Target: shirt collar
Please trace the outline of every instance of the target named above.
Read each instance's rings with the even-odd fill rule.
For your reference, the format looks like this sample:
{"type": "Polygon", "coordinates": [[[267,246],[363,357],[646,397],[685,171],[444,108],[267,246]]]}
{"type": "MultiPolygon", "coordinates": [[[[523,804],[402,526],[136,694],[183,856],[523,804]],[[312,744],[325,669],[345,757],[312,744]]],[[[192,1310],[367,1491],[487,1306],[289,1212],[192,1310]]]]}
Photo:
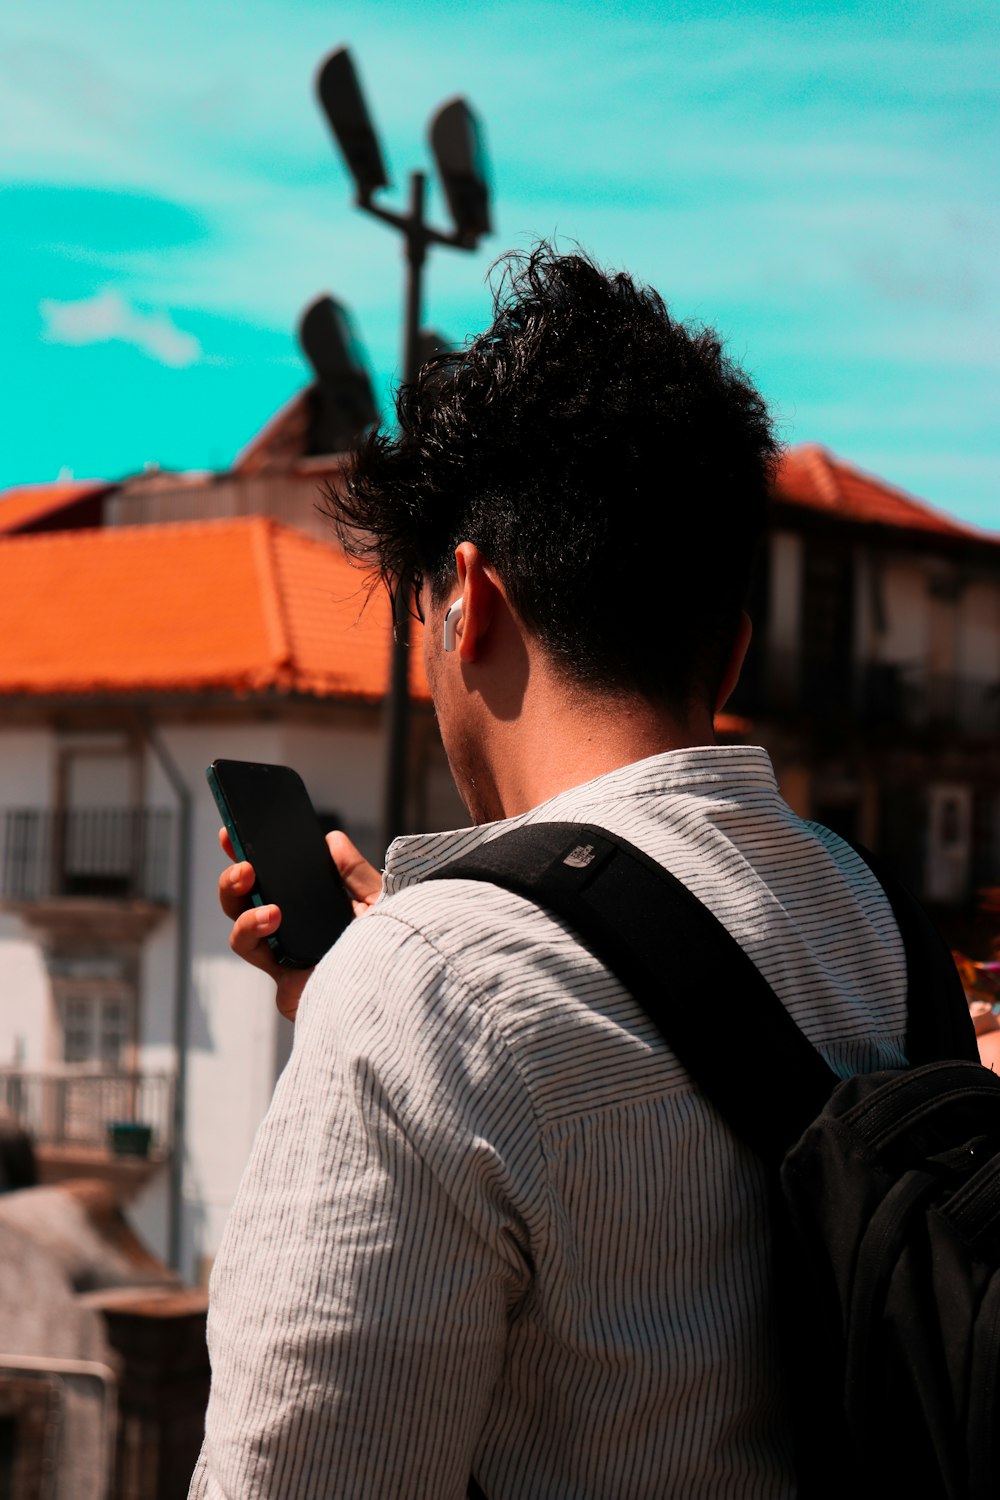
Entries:
{"type": "Polygon", "coordinates": [[[619,798],[671,792],[735,792],[751,785],[758,793],[765,788],[778,795],[774,773],[767,751],[758,746],[729,745],[697,747],[667,751],[620,767],[586,783],[565,790],[524,813],[509,818],[451,831],[404,836],[394,839],[387,852],[382,895],[393,894],[513,828],[530,822],[599,820],[603,809],[619,798]]]}

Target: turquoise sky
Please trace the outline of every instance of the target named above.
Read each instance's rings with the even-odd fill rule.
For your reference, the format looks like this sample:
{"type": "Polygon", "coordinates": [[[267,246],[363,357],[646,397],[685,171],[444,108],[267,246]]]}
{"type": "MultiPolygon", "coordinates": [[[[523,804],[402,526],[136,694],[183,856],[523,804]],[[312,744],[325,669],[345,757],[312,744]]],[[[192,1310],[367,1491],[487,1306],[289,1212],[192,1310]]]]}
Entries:
{"type": "Polygon", "coordinates": [[[398,237],[351,207],[349,183],[311,93],[315,65],[336,44],[352,46],[400,196],[410,168],[427,165],[425,122],[442,99],[464,92],[484,119],[495,187],[496,234],[473,256],[439,251],[431,257],[425,319],[457,340],[488,319],[487,267],[502,250],[553,234],[656,285],[678,315],[715,323],[773,403],[786,441],[812,440],[972,522],[1000,527],[1000,110],[1000,25],[994,3],[886,0],[879,4],[761,3],[418,3],[313,4],[311,0],[130,0],[8,0],[0,20],[5,399],[0,484],[48,480],[60,473],[114,478],[153,462],[176,467],[222,467],[308,376],[292,334],[300,310],[316,293],[329,290],[352,308],[381,389],[387,390],[397,365],[402,277],[398,237]]]}

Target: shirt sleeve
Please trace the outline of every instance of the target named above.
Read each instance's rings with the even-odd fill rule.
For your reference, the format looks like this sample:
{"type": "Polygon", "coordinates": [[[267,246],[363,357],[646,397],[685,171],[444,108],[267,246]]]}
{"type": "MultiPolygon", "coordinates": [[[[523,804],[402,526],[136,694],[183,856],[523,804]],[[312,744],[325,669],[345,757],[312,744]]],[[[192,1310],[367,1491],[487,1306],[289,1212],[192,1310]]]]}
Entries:
{"type": "Polygon", "coordinates": [[[204,1445],[190,1493],[194,1500],[250,1500],[254,1497],[436,1497],[463,1497],[503,1359],[510,1316],[530,1290],[534,1241],[546,1217],[542,1152],[531,1104],[505,1042],[455,969],[425,938],[397,918],[376,911],[353,925],[314,974],[302,998],[293,1053],[260,1130],[212,1272],[208,1334],[213,1374],[204,1445]]]}

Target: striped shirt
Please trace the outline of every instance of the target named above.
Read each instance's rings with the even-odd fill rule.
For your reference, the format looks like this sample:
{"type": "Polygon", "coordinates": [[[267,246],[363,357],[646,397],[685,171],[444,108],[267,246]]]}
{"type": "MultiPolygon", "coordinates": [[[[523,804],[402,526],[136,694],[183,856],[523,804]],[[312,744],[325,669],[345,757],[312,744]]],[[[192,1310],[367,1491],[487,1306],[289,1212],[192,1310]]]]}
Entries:
{"type": "MultiPolygon", "coordinates": [[[[389,852],[383,896],[322,961],[303,994],[292,1057],[258,1134],[212,1276],[209,1327],[213,1380],[205,1443],[191,1492],[199,1499],[342,1497],[460,1500],[472,1471],[490,1500],[649,1500],[787,1496],[795,1493],[769,1296],[769,1234],[762,1167],[720,1121],[636,1003],[559,922],[515,895],[473,882],[420,882],[430,872],[522,821],[591,821],[629,839],[679,877],[731,931],[835,1070],[842,1074],[904,1063],[905,972],[900,938],[887,902],[867,868],[834,834],[797,818],[780,797],[766,752],[754,747],[710,747],[658,754],[565,792],[519,818],[458,832],[398,839],[389,852]]],[[[705,974],[703,1004],[713,1005],[713,975],[705,974]]]]}

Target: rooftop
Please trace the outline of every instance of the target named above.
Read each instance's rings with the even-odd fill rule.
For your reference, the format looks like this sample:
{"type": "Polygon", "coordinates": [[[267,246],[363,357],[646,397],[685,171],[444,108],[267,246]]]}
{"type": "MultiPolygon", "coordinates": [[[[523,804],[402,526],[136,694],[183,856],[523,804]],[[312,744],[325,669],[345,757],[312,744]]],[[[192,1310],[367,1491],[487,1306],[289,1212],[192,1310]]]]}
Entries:
{"type": "MultiPolygon", "coordinates": [[[[229,693],[235,696],[289,694],[374,701],[384,695],[391,633],[388,603],[381,590],[368,599],[364,578],[336,548],[262,516],[240,519],[62,532],[0,539],[0,565],[5,583],[0,595],[0,696],[229,693]]],[[[413,686],[417,696],[428,696],[418,651],[413,651],[413,686]]]]}
{"type": "MultiPolygon", "coordinates": [[[[110,488],[106,481],[68,481],[14,487],[0,494],[0,535],[39,529],[61,529],[71,512],[80,508],[82,502],[96,499],[110,488]]],[[[89,523],[97,524],[99,517],[89,523]]]]}
{"type": "MultiPolygon", "coordinates": [[[[5,561],[0,608],[0,696],[193,695],[269,696],[274,694],[377,701],[387,689],[390,633],[388,604],[380,589],[367,601],[366,582],[333,542],[321,541],[263,514],[126,526],[105,524],[104,498],[115,486],[95,481],[61,481],[53,484],[21,487],[0,495],[0,555],[5,561]]],[[[954,519],[836,457],[817,444],[787,450],[775,479],[777,506],[905,534],[930,546],[972,542],[993,549],[1000,538],[954,519]]],[[[247,448],[233,473],[299,473],[305,464],[334,472],[341,460],[295,458],[307,410],[301,392],[247,448]]],[[[148,475],[140,480],[144,490],[184,485],[210,500],[216,475],[148,475]]],[[[418,649],[412,652],[415,695],[428,697],[418,649]]],[[[741,735],[750,728],[726,717],[719,730],[741,735]]]]}
{"type": "Polygon", "coordinates": [[[816,444],[803,444],[785,451],[775,479],[775,499],[790,505],[806,507],[842,520],[986,542],[1000,542],[1000,537],[961,522],[873,476],[865,473],[816,444]]]}

